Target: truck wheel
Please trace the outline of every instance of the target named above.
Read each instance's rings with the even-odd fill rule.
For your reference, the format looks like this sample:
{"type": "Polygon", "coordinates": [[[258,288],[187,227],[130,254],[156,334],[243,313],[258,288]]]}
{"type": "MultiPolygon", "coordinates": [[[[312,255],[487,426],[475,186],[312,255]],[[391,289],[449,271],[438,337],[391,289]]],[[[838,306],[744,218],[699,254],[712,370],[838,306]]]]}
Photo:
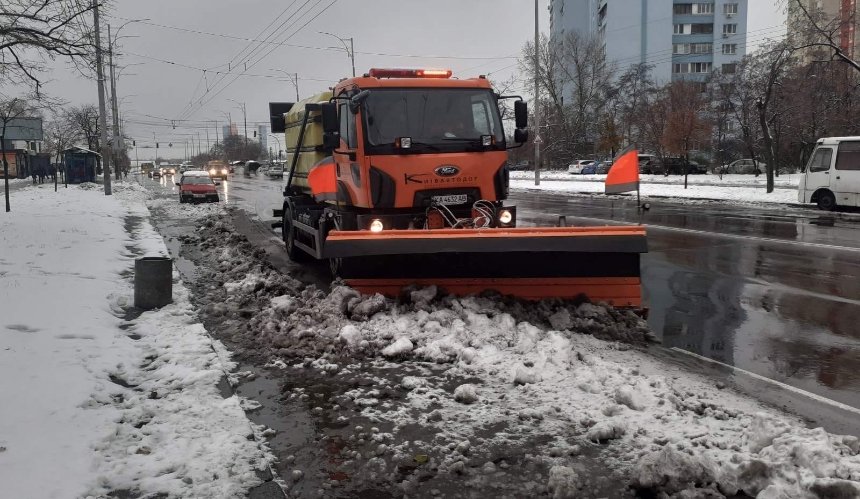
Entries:
{"type": "Polygon", "coordinates": [[[282,229],[282,238],[285,244],[287,254],[290,259],[295,262],[303,262],[310,259],[311,256],[295,245],[295,232],[292,226],[293,219],[291,206],[285,205],[283,210],[282,229]]]}
{"type": "Polygon", "coordinates": [[[820,210],[827,211],[833,211],[836,206],[836,202],[835,198],[833,194],[829,192],[824,192],[819,194],[817,204],[820,210]]]}

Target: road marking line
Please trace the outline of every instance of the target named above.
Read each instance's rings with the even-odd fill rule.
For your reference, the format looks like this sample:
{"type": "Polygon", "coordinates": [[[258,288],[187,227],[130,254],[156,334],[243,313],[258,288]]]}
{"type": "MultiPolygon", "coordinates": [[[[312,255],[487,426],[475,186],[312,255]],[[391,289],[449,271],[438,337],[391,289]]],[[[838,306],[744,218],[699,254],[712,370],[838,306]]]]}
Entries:
{"type": "Polygon", "coordinates": [[[828,398],[772,379],[713,359],[676,347],[671,347],[671,351],[676,351],[706,362],[722,366],[755,379],[773,384],[796,394],[800,395],[845,411],[860,415],[860,409],[828,398]]]}
{"type": "Polygon", "coordinates": [[[604,219],[593,217],[587,217],[575,215],[565,215],[569,218],[573,218],[585,220],[623,225],[637,226],[641,225],[647,228],[653,228],[661,230],[673,231],[715,237],[722,237],[763,242],[770,243],[802,246],[823,249],[860,253],[860,248],[802,241],[795,241],[765,237],[706,231],[702,230],[674,227],[661,225],[614,220],[604,219]]]}

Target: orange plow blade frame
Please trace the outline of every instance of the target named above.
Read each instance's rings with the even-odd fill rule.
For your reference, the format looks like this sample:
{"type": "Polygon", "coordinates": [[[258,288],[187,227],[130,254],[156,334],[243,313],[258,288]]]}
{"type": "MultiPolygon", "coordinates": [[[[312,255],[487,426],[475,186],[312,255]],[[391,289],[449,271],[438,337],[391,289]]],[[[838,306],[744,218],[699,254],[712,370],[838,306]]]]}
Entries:
{"type": "Polygon", "coordinates": [[[602,301],[618,307],[642,308],[639,254],[647,252],[646,230],[638,226],[608,226],[604,227],[576,227],[412,230],[393,230],[376,233],[368,231],[331,231],[325,241],[323,256],[341,260],[344,282],[363,293],[378,293],[397,297],[403,287],[435,285],[454,295],[475,294],[491,290],[529,300],[553,298],[572,299],[584,295],[593,301],[602,301]]]}

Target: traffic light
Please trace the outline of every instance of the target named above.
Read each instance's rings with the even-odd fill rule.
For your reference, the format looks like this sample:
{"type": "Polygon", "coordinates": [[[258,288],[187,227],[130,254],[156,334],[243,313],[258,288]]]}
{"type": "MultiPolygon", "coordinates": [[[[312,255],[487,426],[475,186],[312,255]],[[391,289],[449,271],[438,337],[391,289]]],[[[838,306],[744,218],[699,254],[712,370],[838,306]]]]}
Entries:
{"type": "Polygon", "coordinates": [[[160,148],[159,147],[159,143],[156,142],[156,149],[160,148]]]}
{"type": "Polygon", "coordinates": [[[136,147],[136,142],[137,141],[133,140],[133,147],[136,147]]]}
{"type": "Polygon", "coordinates": [[[257,131],[254,131],[253,133],[253,137],[255,137],[256,139],[257,135],[257,131]]]}

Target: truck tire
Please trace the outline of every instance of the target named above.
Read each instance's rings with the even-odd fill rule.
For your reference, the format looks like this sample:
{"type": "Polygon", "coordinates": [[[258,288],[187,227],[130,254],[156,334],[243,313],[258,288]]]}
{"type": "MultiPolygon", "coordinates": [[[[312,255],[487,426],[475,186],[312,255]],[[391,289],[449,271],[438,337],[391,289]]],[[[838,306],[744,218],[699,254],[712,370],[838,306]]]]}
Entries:
{"type": "Polygon", "coordinates": [[[833,211],[836,207],[836,200],[834,195],[830,191],[826,191],[819,194],[817,201],[817,205],[820,210],[827,211],[833,211]]]}
{"type": "Polygon", "coordinates": [[[285,244],[286,251],[289,258],[295,262],[304,262],[310,260],[310,255],[295,245],[295,232],[292,225],[293,220],[292,211],[292,206],[289,204],[285,204],[283,209],[282,228],[282,238],[285,244]]]}

